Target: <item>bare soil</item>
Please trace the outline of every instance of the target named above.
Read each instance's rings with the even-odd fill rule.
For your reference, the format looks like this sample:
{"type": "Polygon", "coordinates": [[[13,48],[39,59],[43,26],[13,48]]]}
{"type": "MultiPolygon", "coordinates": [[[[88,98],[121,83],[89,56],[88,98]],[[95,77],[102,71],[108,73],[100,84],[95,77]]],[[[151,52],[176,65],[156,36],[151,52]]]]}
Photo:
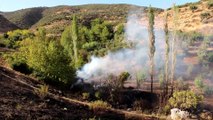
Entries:
{"type": "MultiPolygon", "coordinates": [[[[63,119],[76,120],[94,118],[98,118],[108,120],[121,120],[126,119],[133,120],[131,119],[138,120],[152,120],[157,118],[151,117],[142,117],[137,115],[126,113],[119,111],[107,109],[101,109],[98,111],[94,111],[90,109],[86,104],[79,104],[74,102],[66,101],[63,99],[58,98],[49,96],[42,100],[35,93],[31,86],[36,87],[42,83],[32,78],[26,76],[4,67],[0,67],[0,119],[63,119]],[[26,84],[21,83],[27,83],[26,84]]],[[[55,94],[57,94],[56,90],[51,89],[50,91],[55,91],[55,94]]],[[[59,96],[62,97],[64,96],[59,96]]]]}

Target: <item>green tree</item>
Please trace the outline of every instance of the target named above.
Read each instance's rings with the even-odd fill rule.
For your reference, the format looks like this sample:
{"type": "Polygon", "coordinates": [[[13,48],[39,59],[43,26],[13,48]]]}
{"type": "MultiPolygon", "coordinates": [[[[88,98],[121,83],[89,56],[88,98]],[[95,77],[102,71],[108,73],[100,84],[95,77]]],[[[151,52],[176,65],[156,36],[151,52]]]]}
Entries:
{"type": "Polygon", "coordinates": [[[78,32],[77,19],[75,15],[73,17],[72,24],[70,26],[66,27],[63,33],[62,34],[60,42],[63,47],[64,47],[64,51],[69,55],[69,59],[71,60],[71,64],[77,69],[79,68],[80,64],[79,58],[78,55],[78,45],[79,39],[78,32]]]}
{"type": "Polygon", "coordinates": [[[22,40],[21,46],[18,53],[23,59],[27,64],[30,68],[32,68],[34,74],[38,77],[43,80],[46,80],[46,82],[60,83],[62,85],[69,85],[75,82],[75,71],[73,67],[69,65],[70,61],[69,56],[63,51],[63,47],[55,41],[47,41],[45,35],[38,32],[36,38],[32,39],[27,39],[23,41],[22,40]],[[44,40],[41,39],[42,37],[40,36],[44,36],[43,37],[44,40]]]}
{"type": "Polygon", "coordinates": [[[74,59],[75,68],[77,69],[79,66],[78,56],[78,52],[77,45],[78,45],[77,41],[80,40],[78,38],[78,34],[77,19],[75,15],[73,16],[72,25],[72,35],[73,45],[74,59]]]}

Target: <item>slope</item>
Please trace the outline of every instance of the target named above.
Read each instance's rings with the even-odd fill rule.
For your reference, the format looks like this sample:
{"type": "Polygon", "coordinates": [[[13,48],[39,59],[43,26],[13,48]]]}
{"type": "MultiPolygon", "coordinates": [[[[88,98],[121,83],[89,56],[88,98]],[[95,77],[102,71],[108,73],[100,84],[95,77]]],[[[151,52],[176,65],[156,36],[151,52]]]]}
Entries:
{"type": "Polygon", "coordinates": [[[18,27],[14,24],[7,20],[4,16],[0,15],[0,33],[4,33],[4,32],[16,29],[18,29],[18,27]]]}

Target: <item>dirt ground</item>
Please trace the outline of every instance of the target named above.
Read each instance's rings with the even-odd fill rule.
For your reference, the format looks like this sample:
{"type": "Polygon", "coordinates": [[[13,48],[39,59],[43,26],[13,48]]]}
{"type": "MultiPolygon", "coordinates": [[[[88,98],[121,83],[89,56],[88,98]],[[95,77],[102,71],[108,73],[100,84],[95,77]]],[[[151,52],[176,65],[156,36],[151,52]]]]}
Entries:
{"type": "Polygon", "coordinates": [[[51,97],[48,97],[43,100],[38,97],[34,92],[34,90],[30,87],[26,85],[20,83],[19,80],[28,84],[36,87],[40,84],[39,82],[33,79],[20,74],[16,72],[3,67],[0,67],[0,119],[60,119],[79,120],[81,119],[86,120],[90,118],[94,118],[98,119],[99,118],[105,120],[122,120],[127,119],[132,120],[152,120],[156,118],[154,118],[148,117],[142,118],[130,116],[126,116],[124,113],[112,111],[110,110],[104,110],[94,111],[90,109],[89,108],[89,107],[81,104],[71,103],[60,99],[56,99],[51,97]]]}

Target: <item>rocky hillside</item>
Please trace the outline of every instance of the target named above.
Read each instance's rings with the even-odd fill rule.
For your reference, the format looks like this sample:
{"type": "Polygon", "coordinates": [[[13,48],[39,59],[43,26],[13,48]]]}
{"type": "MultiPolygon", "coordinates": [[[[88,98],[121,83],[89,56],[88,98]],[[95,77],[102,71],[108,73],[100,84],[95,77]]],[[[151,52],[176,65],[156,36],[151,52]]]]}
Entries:
{"type": "Polygon", "coordinates": [[[0,15],[0,33],[4,33],[4,32],[16,29],[18,29],[18,27],[14,24],[5,18],[4,16],[0,15]]]}
{"type": "MultiPolygon", "coordinates": [[[[179,29],[183,31],[188,31],[186,32],[193,31],[200,32],[204,34],[212,35],[213,33],[213,1],[211,0],[201,0],[201,1],[194,3],[190,3],[180,6],[179,7],[179,29]]],[[[172,24],[172,10],[170,9],[168,10],[169,18],[169,25],[171,28],[172,24]]],[[[164,13],[161,13],[159,16],[162,18],[164,13]]]]}

